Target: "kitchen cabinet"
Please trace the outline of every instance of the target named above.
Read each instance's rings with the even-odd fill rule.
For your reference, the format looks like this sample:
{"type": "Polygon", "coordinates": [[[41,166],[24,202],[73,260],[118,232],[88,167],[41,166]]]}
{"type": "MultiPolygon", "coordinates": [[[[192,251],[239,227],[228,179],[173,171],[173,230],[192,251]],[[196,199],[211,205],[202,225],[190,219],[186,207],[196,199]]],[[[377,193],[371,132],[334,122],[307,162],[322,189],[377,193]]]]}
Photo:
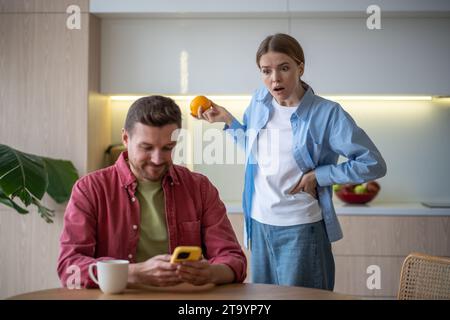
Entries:
{"type": "MultiPolygon", "coordinates": [[[[344,238],[332,244],[336,268],[335,287],[333,291],[368,298],[377,298],[392,299],[396,298],[399,282],[402,263],[408,254],[415,251],[441,256],[450,256],[450,213],[435,216],[431,215],[390,215],[380,206],[380,214],[373,213],[366,215],[363,207],[359,215],[353,210],[351,215],[337,214],[343,230],[344,238]],[[368,279],[373,273],[371,266],[379,267],[380,273],[380,288],[369,289],[366,284],[368,279]]],[[[229,213],[229,217],[239,241],[243,247],[243,215],[239,213],[229,213]]],[[[237,212],[239,205],[233,204],[227,206],[228,210],[237,212]]],[[[250,251],[245,250],[249,265],[251,264],[250,251]]],[[[250,267],[246,281],[250,281],[250,267]]]]}
{"type": "Polygon", "coordinates": [[[199,0],[173,0],[169,1],[165,0],[154,0],[150,1],[130,0],[125,1],[117,0],[90,0],[90,12],[98,14],[143,14],[147,15],[158,14],[175,14],[179,16],[184,16],[188,14],[208,13],[206,14],[225,12],[229,13],[262,12],[266,12],[271,13],[276,12],[281,13],[287,11],[287,0],[235,0],[221,1],[199,0]]]}
{"type": "Polygon", "coordinates": [[[450,43],[447,38],[450,31],[450,19],[443,17],[430,17],[422,16],[403,18],[382,16],[381,30],[369,30],[366,26],[367,14],[363,13],[354,17],[343,17],[332,15],[325,18],[312,15],[305,17],[266,17],[261,15],[252,17],[212,17],[205,14],[195,18],[154,16],[150,17],[102,17],[101,90],[103,94],[138,94],[149,93],[172,94],[250,94],[262,83],[255,61],[255,54],[258,46],[265,36],[278,32],[288,33],[297,38],[304,48],[306,61],[304,79],[311,84],[317,93],[324,95],[450,95],[450,43]]]}
{"type": "Polygon", "coordinates": [[[257,15],[277,14],[286,16],[293,15],[299,16],[310,15],[331,16],[329,15],[351,16],[364,12],[370,5],[377,4],[382,10],[383,14],[399,16],[409,16],[416,14],[441,15],[450,11],[450,4],[444,0],[413,1],[407,0],[379,0],[375,3],[370,0],[318,0],[314,1],[308,0],[234,0],[222,1],[200,0],[173,0],[169,1],[161,0],[144,1],[140,0],[90,0],[90,12],[101,15],[120,15],[151,16],[155,14],[174,15],[178,16],[195,15],[202,13],[218,15],[236,14],[257,15]]]}
{"type": "Polygon", "coordinates": [[[303,45],[306,61],[304,78],[321,94],[346,95],[450,95],[450,42],[448,36],[450,29],[450,18],[396,18],[382,17],[380,30],[368,30],[365,16],[346,19],[332,17],[325,19],[291,19],[291,34],[303,45]]]}
{"type": "Polygon", "coordinates": [[[260,85],[259,74],[255,60],[256,49],[261,39],[274,30],[287,33],[287,21],[280,19],[204,19],[150,18],[152,19],[102,19],[102,32],[101,91],[105,94],[139,94],[148,93],[171,94],[248,94],[260,85]],[[188,84],[183,87],[184,78],[188,84]],[[181,65],[186,61],[186,69],[181,65]]]}
{"type": "Polygon", "coordinates": [[[374,214],[370,216],[352,216],[338,215],[345,237],[341,240],[333,243],[333,253],[335,257],[336,269],[336,278],[335,291],[355,295],[371,297],[395,298],[398,290],[401,268],[403,261],[409,253],[416,251],[441,256],[450,256],[450,216],[379,216],[374,214]],[[380,281],[381,289],[368,289],[366,283],[371,273],[366,272],[369,266],[378,266],[381,273],[380,281]]]}

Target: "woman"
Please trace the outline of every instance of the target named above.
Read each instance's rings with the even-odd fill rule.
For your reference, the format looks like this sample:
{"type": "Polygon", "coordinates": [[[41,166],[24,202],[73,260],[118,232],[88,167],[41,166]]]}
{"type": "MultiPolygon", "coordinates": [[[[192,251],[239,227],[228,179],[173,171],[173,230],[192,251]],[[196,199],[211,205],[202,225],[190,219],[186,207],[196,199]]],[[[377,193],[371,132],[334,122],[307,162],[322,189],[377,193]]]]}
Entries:
{"type": "Polygon", "coordinates": [[[342,232],[332,202],[332,184],[361,183],[384,176],[386,172],[386,165],[380,153],[367,135],[342,108],[338,103],[317,96],[309,85],[301,80],[304,70],[305,59],[301,45],[292,37],[285,34],[274,34],[263,40],[256,54],[256,61],[261,73],[264,86],[256,91],[244,115],[243,124],[239,123],[225,108],[216,104],[203,113],[199,109],[198,118],[212,122],[225,122],[227,131],[236,141],[244,144],[247,157],[243,201],[247,243],[250,239],[252,282],[311,287],[333,290],[335,273],[331,242],[342,239],[342,232]],[[336,164],[340,155],[348,159],[345,163],[336,164]]]}

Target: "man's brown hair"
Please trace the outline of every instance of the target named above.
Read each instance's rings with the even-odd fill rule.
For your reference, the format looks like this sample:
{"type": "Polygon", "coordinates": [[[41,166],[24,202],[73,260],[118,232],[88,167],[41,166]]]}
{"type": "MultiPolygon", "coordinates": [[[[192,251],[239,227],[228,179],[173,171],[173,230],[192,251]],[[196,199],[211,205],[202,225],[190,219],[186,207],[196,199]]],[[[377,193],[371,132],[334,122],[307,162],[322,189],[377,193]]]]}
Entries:
{"type": "Polygon", "coordinates": [[[170,124],[176,124],[178,128],[181,128],[181,111],[179,106],[171,99],[167,97],[156,95],[143,97],[133,103],[128,111],[124,127],[127,132],[131,133],[134,127],[137,122],[150,126],[161,127],[170,124]]]}

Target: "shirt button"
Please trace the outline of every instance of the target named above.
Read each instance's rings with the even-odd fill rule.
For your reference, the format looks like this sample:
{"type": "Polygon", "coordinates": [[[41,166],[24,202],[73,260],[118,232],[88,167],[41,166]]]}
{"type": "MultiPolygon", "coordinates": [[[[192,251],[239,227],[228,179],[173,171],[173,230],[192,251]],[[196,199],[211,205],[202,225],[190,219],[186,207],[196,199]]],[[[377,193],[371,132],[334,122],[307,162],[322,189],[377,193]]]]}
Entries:
{"type": "Polygon", "coordinates": [[[129,254],[128,257],[130,259],[132,259],[133,255],[131,254],[129,254]]]}
{"type": "Polygon", "coordinates": [[[174,185],[172,181],[170,184],[172,187],[174,185]]]}
{"type": "Polygon", "coordinates": [[[135,202],[136,200],[135,196],[134,198],[133,196],[131,199],[132,202],[135,202]]]}
{"type": "Polygon", "coordinates": [[[136,230],[138,229],[138,226],[137,225],[133,225],[133,229],[136,230]]]}

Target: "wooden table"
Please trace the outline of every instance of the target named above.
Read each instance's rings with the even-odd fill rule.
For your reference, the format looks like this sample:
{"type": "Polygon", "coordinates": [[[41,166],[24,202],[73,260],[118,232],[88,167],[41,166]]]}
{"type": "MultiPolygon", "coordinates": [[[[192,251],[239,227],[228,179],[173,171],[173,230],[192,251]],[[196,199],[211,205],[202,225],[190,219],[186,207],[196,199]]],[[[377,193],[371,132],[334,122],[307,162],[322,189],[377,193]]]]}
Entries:
{"type": "Polygon", "coordinates": [[[7,298],[15,300],[32,300],[36,299],[43,300],[344,300],[357,299],[354,297],[329,291],[300,287],[294,287],[260,284],[241,283],[243,284],[231,284],[215,286],[209,285],[198,287],[187,285],[180,285],[175,287],[167,288],[137,286],[132,288],[127,288],[125,292],[121,294],[112,295],[104,294],[98,289],[78,289],[57,288],[27,293],[7,298]]]}

